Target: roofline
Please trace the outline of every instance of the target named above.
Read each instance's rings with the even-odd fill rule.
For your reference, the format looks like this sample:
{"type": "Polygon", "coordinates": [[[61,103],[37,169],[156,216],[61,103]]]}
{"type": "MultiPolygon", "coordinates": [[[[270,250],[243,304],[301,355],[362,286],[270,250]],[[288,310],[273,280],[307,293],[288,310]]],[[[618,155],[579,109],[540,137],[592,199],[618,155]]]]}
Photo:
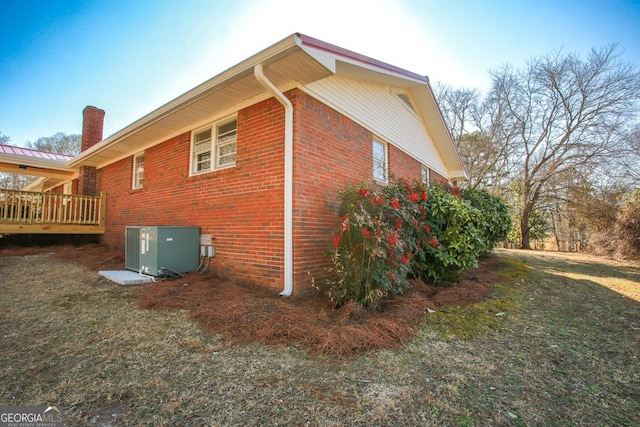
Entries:
{"type": "Polygon", "coordinates": [[[156,109],[90,148],[68,162],[68,166],[76,167],[85,160],[98,153],[112,146],[122,139],[143,129],[168,114],[193,102],[208,91],[225,82],[238,76],[244,72],[253,73],[253,68],[257,63],[262,63],[300,44],[296,41],[299,34],[295,33],[222,72],[156,109]]]}
{"type": "Polygon", "coordinates": [[[300,33],[296,33],[300,40],[301,46],[307,46],[356,62],[397,74],[407,78],[413,79],[428,85],[429,80],[427,76],[420,75],[407,70],[375,59],[358,53],[300,33]]]}
{"type": "Polygon", "coordinates": [[[430,95],[434,101],[441,123],[444,128],[454,150],[456,156],[461,166],[461,171],[463,176],[455,178],[461,178],[468,179],[468,172],[457,146],[445,121],[444,116],[436,98],[428,77],[420,75],[399,67],[395,66],[326,42],[296,32],[302,46],[306,46],[343,58],[374,68],[381,69],[394,74],[398,75],[403,78],[408,78],[426,86],[430,95]]]}
{"type": "Polygon", "coordinates": [[[357,65],[370,70],[418,83],[427,87],[439,113],[441,122],[445,129],[464,172],[468,177],[466,168],[440,109],[429,81],[429,78],[355,52],[300,33],[296,32],[220,73],[149,113],[91,147],[65,163],[63,167],[76,169],[83,164],[90,163],[92,156],[110,148],[126,138],[150,126],[173,112],[185,107],[194,102],[216,87],[241,76],[246,73],[253,73],[254,65],[261,64],[268,65],[269,62],[293,49],[301,49],[315,59],[332,73],[337,73],[334,64],[336,60],[357,65]],[[322,60],[323,53],[333,58],[328,62],[322,60]]]}
{"type": "Polygon", "coordinates": [[[404,78],[414,80],[423,84],[429,84],[429,78],[389,64],[300,33],[295,33],[257,53],[188,91],[151,112],[81,153],[67,162],[66,166],[76,168],[83,162],[91,158],[91,156],[111,147],[120,140],[143,129],[168,114],[193,102],[213,88],[245,72],[252,72],[255,65],[269,60],[296,46],[302,48],[306,47],[329,53],[329,54],[376,69],[395,74],[404,78]]]}

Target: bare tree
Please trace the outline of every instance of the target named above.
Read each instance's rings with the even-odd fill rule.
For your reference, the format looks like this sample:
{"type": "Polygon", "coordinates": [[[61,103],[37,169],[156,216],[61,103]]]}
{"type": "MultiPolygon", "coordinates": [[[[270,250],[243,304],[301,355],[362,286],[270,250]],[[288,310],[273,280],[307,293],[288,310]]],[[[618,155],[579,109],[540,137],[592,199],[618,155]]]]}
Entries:
{"type": "Polygon", "coordinates": [[[523,181],[522,210],[520,217],[521,248],[530,248],[530,217],[540,204],[551,180],[566,171],[592,164],[606,158],[618,146],[626,132],[627,123],[634,120],[640,93],[640,74],[631,65],[619,63],[615,51],[615,44],[601,49],[592,49],[585,61],[574,54],[565,54],[559,51],[538,59],[532,59],[524,70],[514,70],[509,65],[491,73],[493,81],[490,99],[503,113],[501,127],[506,135],[516,136],[517,150],[511,153],[512,160],[519,168],[519,174],[523,181]]]}
{"type": "Polygon", "coordinates": [[[638,125],[631,129],[623,140],[623,143],[620,148],[620,155],[614,159],[613,164],[609,168],[616,167],[619,172],[617,176],[619,181],[624,182],[631,186],[640,187],[640,125],[638,125]]]}
{"type": "Polygon", "coordinates": [[[496,162],[500,155],[498,146],[491,137],[480,131],[470,133],[466,133],[461,136],[458,141],[458,147],[468,172],[469,178],[466,184],[468,188],[481,188],[486,189],[495,194],[500,192],[500,178],[496,162]]]}
{"type": "MultiPolygon", "coordinates": [[[[28,142],[24,145],[28,148],[46,152],[69,155],[73,156],[79,154],[81,142],[81,135],[73,134],[69,135],[59,132],[54,135],[49,137],[42,137],[37,139],[36,142],[28,142]]],[[[0,173],[0,188],[19,190],[34,181],[35,177],[21,174],[0,173]]],[[[0,133],[0,143],[6,144],[11,141],[9,137],[0,133]]]]}
{"type": "Polygon", "coordinates": [[[68,135],[62,132],[59,132],[49,137],[43,137],[39,138],[34,142],[28,142],[24,145],[28,148],[53,153],[74,156],[78,155],[80,153],[81,141],[81,135],[77,134],[72,134],[68,135]]]}
{"type": "Polygon", "coordinates": [[[514,140],[513,130],[503,126],[506,107],[495,100],[490,93],[486,99],[482,99],[480,93],[474,89],[455,89],[439,82],[436,86],[436,92],[440,106],[453,138],[458,147],[468,172],[469,179],[466,184],[468,188],[480,188],[485,189],[496,195],[501,195],[508,186],[512,172],[511,153],[513,152],[514,140]]]}
{"type": "Polygon", "coordinates": [[[20,174],[0,173],[0,188],[3,189],[15,190],[19,190],[23,188],[35,179],[31,176],[20,174]]]}
{"type": "Polygon", "coordinates": [[[466,134],[478,130],[476,120],[481,102],[480,93],[475,89],[455,89],[448,85],[438,82],[435,86],[435,92],[443,115],[455,142],[459,143],[461,137],[466,134]]]}

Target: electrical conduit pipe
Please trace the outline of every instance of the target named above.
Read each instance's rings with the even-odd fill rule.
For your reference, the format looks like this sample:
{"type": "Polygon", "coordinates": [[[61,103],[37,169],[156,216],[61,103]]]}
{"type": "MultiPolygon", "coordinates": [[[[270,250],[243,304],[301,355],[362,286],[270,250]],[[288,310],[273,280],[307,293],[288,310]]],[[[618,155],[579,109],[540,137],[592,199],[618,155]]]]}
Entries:
{"type": "Polygon", "coordinates": [[[284,173],[284,288],[280,295],[285,296],[291,296],[293,289],[293,106],[289,100],[265,75],[262,64],[256,64],[254,68],[254,74],[257,80],[284,106],[285,112],[285,137],[284,142],[285,146],[284,173]]]}

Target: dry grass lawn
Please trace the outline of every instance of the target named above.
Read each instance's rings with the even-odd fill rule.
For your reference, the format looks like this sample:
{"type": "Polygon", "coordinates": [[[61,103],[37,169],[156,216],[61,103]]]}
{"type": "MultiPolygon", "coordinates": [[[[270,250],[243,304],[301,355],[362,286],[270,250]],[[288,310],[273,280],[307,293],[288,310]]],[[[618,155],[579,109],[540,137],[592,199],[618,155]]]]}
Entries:
{"type": "MultiPolygon", "coordinates": [[[[0,405],[56,404],[64,406],[68,426],[199,425],[398,425],[473,426],[477,425],[560,426],[640,425],[640,302],[637,297],[640,284],[640,266],[534,252],[498,251],[501,262],[492,264],[491,286],[482,283],[488,272],[477,270],[469,280],[487,288],[488,298],[471,304],[455,304],[454,294],[463,302],[461,288],[450,288],[422,303],[437,309],[436,313],[421,313],[411,321],[409,332],[388,349],[360,347],[354,352],[325,354],[303,339],[270,341],[253,333],[234,337],[234,328],[220,329],[190,305],[148,310],[151,287],[121,287],[97,276],[97,269],[123,268],[121,256],[103,253],[98,259],[91,259],[94,247],[54,248],[43,250],[0,250],[0,405]]],[[[268,313],[285,303],[289,309],[306,301],[283,302],[259,291],[253,297],[265,308],[256,314],[255,304],[247,317],[262,325],[268,313]]],[[[184,283],[165,283],[158,295],[180,297],[184,283]]],[[[355,327],[377,319],[349,314],[346,326],[355,327]]],[[[323,325],[329,329],[345,325],[345,316],[323,325]]],[[[222,286],[223,281],[211,275],[207,286],[222,286]]],[[[186,288],[202,284],[194,278],[186,288]]],[[[418,300],[430,292],[413,294],[418,300]]],[[[209,296],[223,298],[223,291],[209,296]]]]}

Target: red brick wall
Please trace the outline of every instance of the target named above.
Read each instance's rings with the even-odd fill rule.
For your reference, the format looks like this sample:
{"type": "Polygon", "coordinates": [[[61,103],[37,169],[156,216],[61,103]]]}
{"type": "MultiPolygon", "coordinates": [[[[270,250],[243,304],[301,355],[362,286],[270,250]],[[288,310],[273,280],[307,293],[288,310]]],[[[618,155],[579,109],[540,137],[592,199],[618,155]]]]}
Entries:
{"type": "MultiPolygon", "coordinates": [[[[339,220],[339,206],[336,199],[337,191],[344,188],[346,183],[373,182],[372,143],[373,135],[366,129],[301,91],[294,91],[289,95],[294,104],[294,258],[294,291],[299,292],[310,286],[311,276],[316,281],[316,285],[322,285],[327,277],[326,269],[331,265],[325,254],[332,246],[332,242],[339,220]]],[[[398,178],[421,179],[421,164],[395,147],[388,145],[389,173],[398,178]]]]}
{"type": "Polygon", "coordinates": [[[97,171],[95,167],[91,166],[81,166],[79,172],[78,184],[77,188],[78,194],[90,196],[95,196],[99,194],[97,187],[97,171]]]}
{"type": "Polygon", "coordinates": [[[389,173],[392,178],[403,178],[411,181],[415,179],[420,180],[422,179],[422,164],[401,150],[391,145],[388,145],[388,163],[389,173]]]}
{"type": "MultiPolygon", "coordinates": [[[[71,194],[81,194],[78,192],[79,184],[79,179],[74,179],[70,182],[72,182],[71,194]]],[[[65,185],[61,184],[49,190],[49,192],[54,193],[58,193],[62,194],[64,191],[64,186],[65,185]]]]}
{"type": "Polygon", "coordinates": [[[431,182],[438,182],[442,184],[445,184],[449,182],[446,178],[436,172],[432,170],[430,170],[429,177],[431,182]]]}
{"type": "MultiPolygon", "coordinates": [[[[99,191],[107,191],[107,230],[103,242],[123,249],[125,225],[196,225],[201,227],[201,232],[213,234],[216,254],[211,267],[234,275],[239,278],[281,290],[283,285],[283,242],[284,108],[273,98],[242,110],[238,114],[237,155],[236,167],[189,178],[190,134],[186,133],[166,141],[145,151],[145,167],[144,188],[132,191],[132,156],[98,170],[99,191]]],[[[328,261],[325,253],[330,247],[339,216],[336,192],[348,183],[372,182],[372,133],[301,91],[293,90],[286,94],[294,105],[294,289],[297,294],[308,288],[312,276],[318,284],[324,283],[328,261]]],[[[421,164],[393,146],[389,146],[389,172],[395,176],[411,179],[421,177],[421,164]]]]}
{"type": "Polygon", "coordinates": [[[133,158],[129,157],[99,170],[99,189],[107,192],[107,216],[105,244],[123,249],[125,225],[195,225],[201,227],[201,233],[213,234],[216,253],[210,268],[230,273],[244,280],[260,283],[281,290],[283,281],[283,197],[284,109],[276,100],[270,99],[238,112],[237,154],[236,167],[189,177],[190,132],[173,138],[145,151],[145,166],[144,189],[132,190],[133,158]]]}

